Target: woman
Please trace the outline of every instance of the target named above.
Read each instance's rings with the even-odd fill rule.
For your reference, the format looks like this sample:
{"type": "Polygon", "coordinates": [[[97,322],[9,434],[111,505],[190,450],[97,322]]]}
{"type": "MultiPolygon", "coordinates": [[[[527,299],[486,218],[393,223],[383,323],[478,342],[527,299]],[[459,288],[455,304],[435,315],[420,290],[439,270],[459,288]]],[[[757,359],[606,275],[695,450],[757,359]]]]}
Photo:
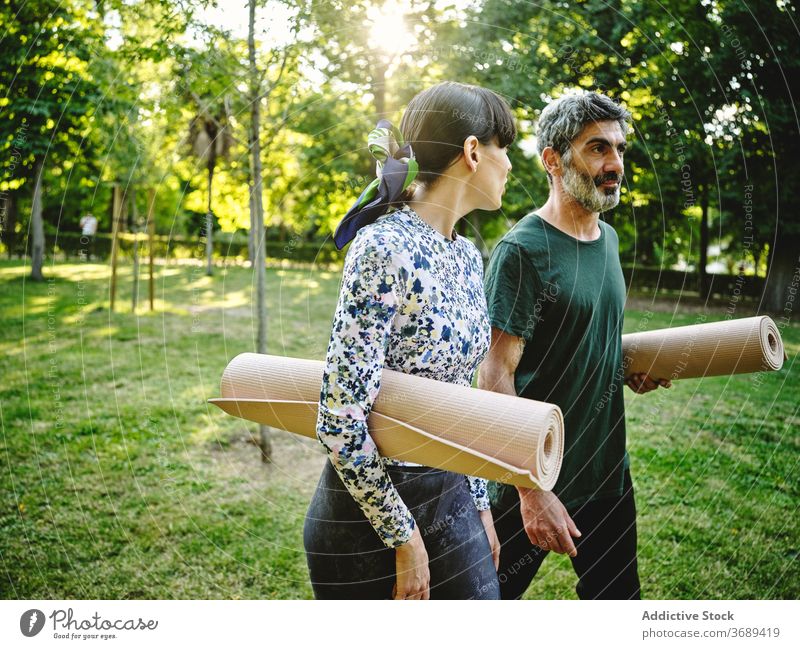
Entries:
{"type": "Polygon", "coordinates": [[[474,209],[498,210],[510,167],[506,150],[517,134],[509,107],[497,94],[482,88],[449,82],[430,87],[413,98],[403,115],[399,133],[383,120],[370,135],[370,149],[378,159],[378,178],[368,187],[344,219],[334,238],[340,248],[354,237],[346,259],[322,385],[317,430],[329,457],[306,517],[304,539],[312,585],[317,598],[499,598],[496,568],[499,551],[486,493],[486,481],[380,457],[365,422],[379,390],[382,367],[467,386],[490,344],[490,329],[482,283],[483,263],[476,246],[454,232],[455,222],[474,209]]]}

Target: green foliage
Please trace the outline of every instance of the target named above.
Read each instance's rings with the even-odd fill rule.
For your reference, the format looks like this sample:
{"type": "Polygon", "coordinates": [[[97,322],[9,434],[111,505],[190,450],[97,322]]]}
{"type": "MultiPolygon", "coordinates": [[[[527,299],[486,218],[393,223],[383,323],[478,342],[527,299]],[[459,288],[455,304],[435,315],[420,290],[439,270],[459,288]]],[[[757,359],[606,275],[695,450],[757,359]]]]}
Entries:
{"type": "Polygon", "coordinates": [[[92,69],[95,52],[101,41],[102,33],[96,16],[86,9],[85,4],[75,0],[66,1],[35,0],[22,3],[4,2],[0,8],[0,28],[3,32],[2,44],[3,55],[0,59],[0,87],[5,88],[5,96],[0,99],[0,150],[4,155],[18,150],[20,160],[11,177],[1,177],[5,189],[16,189],[24,182],[30,182],[35,160],[47,157],[51,164],[64,165],[83,153],[84,142],[100,95],[100,89],[92,69]]]}
{"type": "Polygon", "coordinates": [[[464,49],[468,55],[453,61],[459,78],[491,86],[517,101],[527,114],[534,118],[547,99],[567,88],[597,89],[625,103],[634,115],[633,143],[626,160],[629,186],[611,220],[622,233],[623,255],[633,250],[640,261],[669,263],[698,256],[693,208],[705,197],[720,216],[716,237],[737,253],[743,249],[742,205],[747,184],[758,186],[756,248],[761,251],[779,226],[793,232],[799,223],[796,186],[798,131],[788,79],[797,78],[795,8],[788,3],[757,2],[746,7],[739,1],[698,3],[681,0],[652,4],[630,0],[607,1],[519,3],[508,0],[486,0],[466,29],[453,32],[453,48],[460,42],[481,43],[479,48],[464,49]]]}
{"type": "MultiPolygon", "coordinates": [[[[483,0],[464,10],[446,3],[304,0],[259,4],[259,14],[271,20],[257,35],[266,94],[262,101],[265,222],[273,237],[324,240],[375,171],[364,144],[379,112],[398,122],[404,105],[420,89],[447,78],[489,86],[509,98],[519,121],[520,137],[511,154],[514,167],[501,212],[469,216],[478,236],[490,245],[516,220],[545,201],[549,187],[532,149],[533,123],[549,98],[568,88],[601,89],[627,105],[634,116],[622,204],[605,216],[620,233],[622,259],[633,264],[697,267],[701,214],[706,205],[712,242],[723,249],[728,267],[766,268],[775,243],[800,233],[797,184],[800,135],[792,97],[792,80],[799,77],[794,4],[760,0],[747,6],[736,0],[700,3],[678,0],[653,5],[633,0],[523,3],[506,0],[483,0]]],[[[49,151],[45,172],[45,219],[53,228],[75,229],[81,213],[91,209],[108,232],[112,182],[157,190],[157,221],[160,232],[195,233],[197,214],[205,213],[206,168],[187,154],[187,130],[199,113],[230,119],[231,153],[219,166],[214,192],[217,226],[229,232],[249,228],[247,48],[243,33],[208,24],[201,10],[213,3],[202,0],[110,0],[97,5],[79,0],[62,3],[39,1],[24,3],[18,17],[6,1],[0,18],[9,28],[4,37],[0,79],[10,90],[0,101],[0,151],[20,163],[0,181],[0,190],[13,192],[28,182],[35,154],[49,151]]],[[[139,213],[145,210],[143,190],[136,197],[139,213]]],[[[26,215],[28,192],[17,197],[26,215]]]]}

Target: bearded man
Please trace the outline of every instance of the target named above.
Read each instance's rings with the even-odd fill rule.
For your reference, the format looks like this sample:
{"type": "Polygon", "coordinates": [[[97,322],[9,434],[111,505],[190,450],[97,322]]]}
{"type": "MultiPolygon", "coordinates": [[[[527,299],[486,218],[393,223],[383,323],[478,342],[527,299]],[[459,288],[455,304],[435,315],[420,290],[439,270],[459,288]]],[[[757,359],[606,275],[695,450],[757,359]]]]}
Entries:
{"type": "Polygon", "coordinates": [[[644,375],[624,376],[621,341],[626,289],[619,258],[617,233],[598,216],[619,203],[630,113],[606,96],[596,93],[569,93],[550,103],[542,112],[537,126],[537,149],[549,181],[550,194],[544,206],[520,220],[494,249],[484,284],[492,327],[492,347],[480,370],[478,387],[559,405],[565,417],[565,453],[559,479],[551,492],[491,483],[489,489],[495,526],[501,545],[498,575],[503,599],[521,598],[549,551],[569,554],[578,579],[576,591],[581,599],[640,599],[640,585],[637,563],[636,511],[626,443],[623,383],[640,394],[670,384],[644,375]]]}

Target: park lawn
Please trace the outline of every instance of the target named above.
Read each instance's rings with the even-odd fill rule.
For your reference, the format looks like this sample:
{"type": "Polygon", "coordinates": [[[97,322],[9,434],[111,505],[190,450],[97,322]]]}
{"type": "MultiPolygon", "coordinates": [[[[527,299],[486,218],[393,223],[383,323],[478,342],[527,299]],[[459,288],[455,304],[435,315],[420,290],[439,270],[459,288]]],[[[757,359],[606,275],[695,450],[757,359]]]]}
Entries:
{"type": "MultiPolygon", "coordinates": [[[[251,310],[252,271],[241,266],[219,267],[212,280],[196,265],[157,265],[156,312],[142,299],[137,313],[131,312],[131,271],[121,268],[116,314],[108,311],[109,274],[107,265],[65,262],[46,268],[47,282],[33,285],[19,262],[1,262],[0,267],[0,446],[2,507],[0,513],[1,597],[6,598],[310,598],[302,544],[303,516],[325,458],[317,444],[278,430],[273,433],[274,463],[263,465],[247,424],[223,414],[205,401],[217,395],[220,372],[235,353],[254,349],[255,325],[251,310]]],[[[782,329],[790,360],[776,373],[676,382],[673,388],[638,397],[626,390],[629,445],[639,513],[640,574],[646,598],[796,598],[800,594],[798,497],[800,371],[794,366],[800,347],[800,327],[793,324],[782,329]]],[[[273,267],[268,271],[269,353],[319,359],[324,356],[339,278],[337,271],[273,267]]],[[[574,598],[574,578],[567,558],[550,556],[526,596],[533,598],[574,598]]],[[[626,313],[626,330],[691,324],[698,314],[637,300],[626,313]]],[[[708,320],[723,318],[723,308],[708,314],[708,320]]]]}

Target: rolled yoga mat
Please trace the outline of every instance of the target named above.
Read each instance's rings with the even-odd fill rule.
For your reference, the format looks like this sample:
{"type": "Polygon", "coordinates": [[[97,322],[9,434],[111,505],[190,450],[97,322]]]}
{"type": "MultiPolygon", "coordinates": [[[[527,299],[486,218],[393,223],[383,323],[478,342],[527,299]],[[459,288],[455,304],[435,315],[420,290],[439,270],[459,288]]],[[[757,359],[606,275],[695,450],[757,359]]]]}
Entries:
{"type": "MultiPolygon", "coordinates": [[[[560,409],[554,405],[508,395],[451,384],[386,369],[382,371],[381,388],[368,419],[369,433],[383,456],[520,486],[551,490],[558,476],[563,456],[563,417],[560,409]]],[[[316,439],[316,423],[324,366],[323,362],[244,352],[229,362],[221,381],[221,398],[209,400],[229,414],[316,439]]]]}
{"type": "Polygon", "coordinates": [[[680,379],[780,370],[786,357],[780,333],[773,320],[766,316],[753,317],[627,334],[622,336],[623,365],[626,375],[643,372],[656,379],[680,379]]]}

